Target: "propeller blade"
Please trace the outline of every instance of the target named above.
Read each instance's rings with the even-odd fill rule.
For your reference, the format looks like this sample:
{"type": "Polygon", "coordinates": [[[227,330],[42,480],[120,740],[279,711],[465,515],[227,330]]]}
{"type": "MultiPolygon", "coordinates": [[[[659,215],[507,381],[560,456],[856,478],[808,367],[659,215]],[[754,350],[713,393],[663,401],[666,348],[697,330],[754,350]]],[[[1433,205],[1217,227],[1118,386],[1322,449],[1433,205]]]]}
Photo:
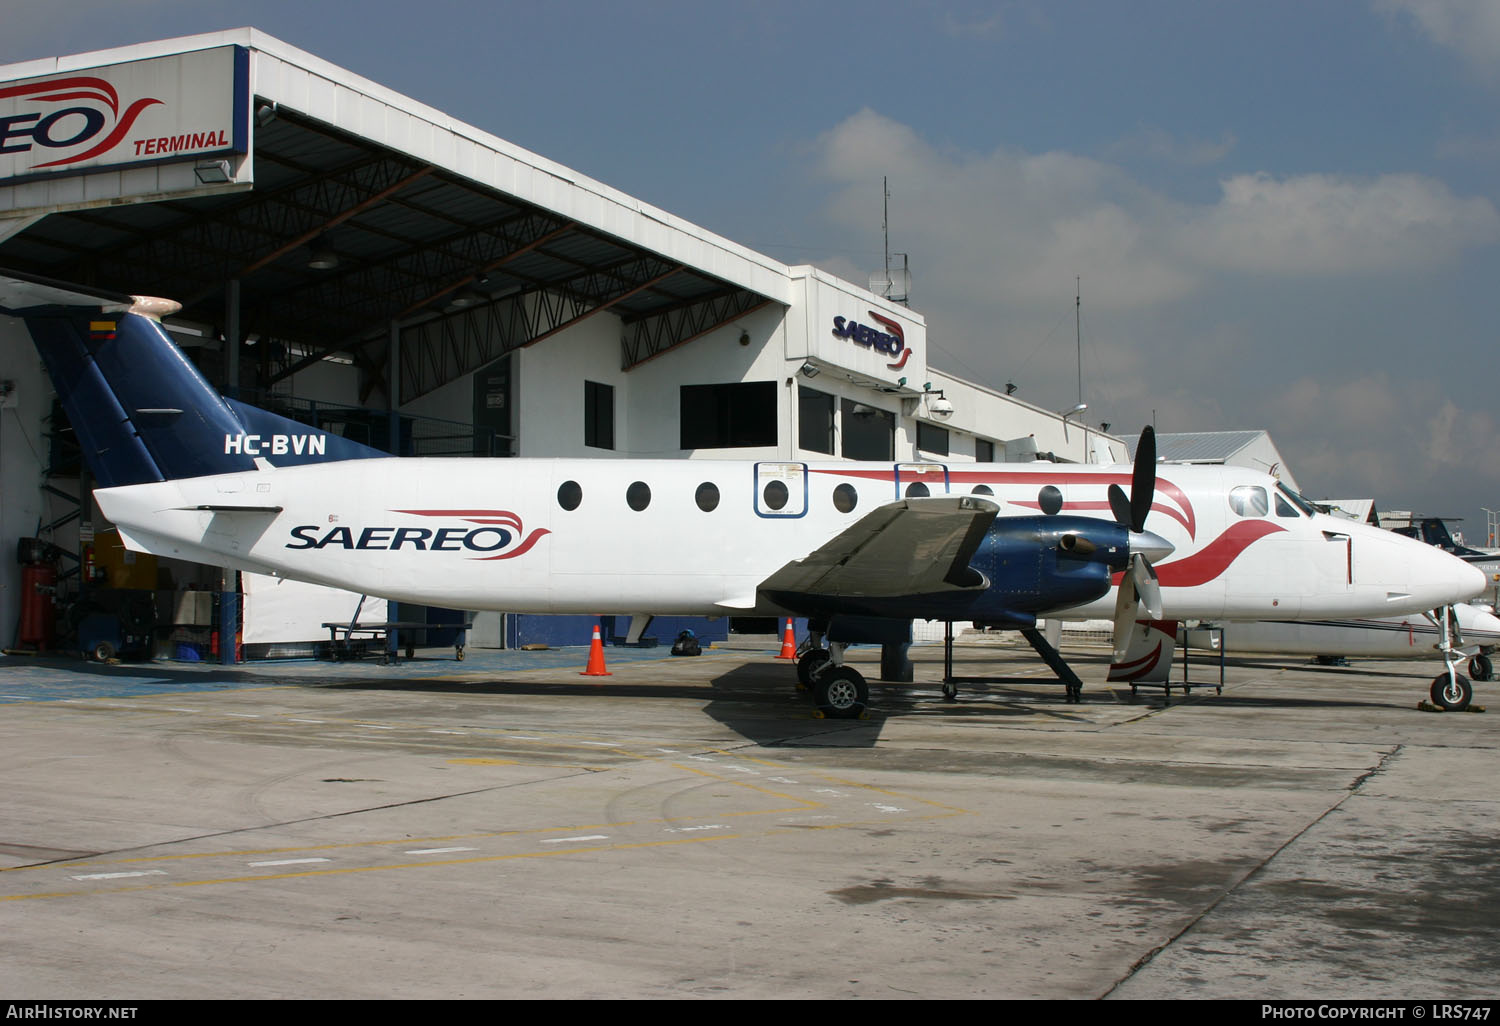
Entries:
{"type": "Polygon", "coordinates": [[[1122,578],[1117,595],[1113,627],[1113,662],[1118,663],[1123,661],[1128,650],[1131,635],[1134,628],[1136,616],[1137,595],[1134,575],[1128,571],[1122,578]]]}
{"type": "Polygon", "coordinates": [[[1145,521],[1150,511],[1154,496],[1157,450],[1154,429],[1147,424],[1143,429],[1137,445],[1132,478],[1129,525],[1132,531],[1139,532],[1143,530],[1145,521]]]}
{"type": "Polygon", "coordinates": [[[1163,611],[1159,581],[1153,566],[1141,553],[1135,553],[1132,558],[1130,575],[1140,600],[1145,607],[1148,617],[1153,620],[1163,620],[1163,611]]]}
{"type": "Polygon", "coordinates": [[[1128,528],[1132,523],[1132,509],[1130,500],[1118,484],[1111,483],[1107,491],[1110,508],[1117,523],[1128,528]]]}

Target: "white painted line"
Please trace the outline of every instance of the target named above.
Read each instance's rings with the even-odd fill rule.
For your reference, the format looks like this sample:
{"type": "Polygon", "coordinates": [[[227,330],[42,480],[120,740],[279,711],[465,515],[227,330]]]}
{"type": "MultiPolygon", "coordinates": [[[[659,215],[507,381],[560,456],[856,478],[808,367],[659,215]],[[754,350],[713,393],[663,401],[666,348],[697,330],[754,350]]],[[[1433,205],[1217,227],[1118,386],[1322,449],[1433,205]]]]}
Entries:
{"type": "Polygon", "coordinates": [[[549,839],[544,839],[539,843],[548,844],[558,844],[609,839],[607,835],[585,835],[579,836],[549,839]]]}
{"type": "Polygon", "coordinates": [[[190,713],[196,713],[202,710],[184,707],[166,707],[170,711],[178,711],[190,713]]]}
{"type": "Polygon", "coordinates": [[[609,742],[579,741],[575,742],[581,745],[585,745],[601,747],[608,747],[612,748],[617,747],[617,743],[609,742]]]}
{"type": "Polygon", "coordinates": [[[224,715],[237,718],[260,718],[259,714],[228,713],[224,715]]]}
{"type": "Polygon", "coordinates": [[[376,729],[391,730],[396,729],[394,726],[375,724],[363,723],[358,725],[370,729],[376,729]]]}
{"type": "Polygon", "coordinates": [[[436,734],[464,736],[468,733],[464,731],[460,731],[437,729],[431,729],[427,732],[436,734]]]}
{"type": "Polygon", "coordinates": [[[300,718],[290,718],[289,722],[313,724],[322,724],[326,722],[321,720],[300,718]]]}
{"type": "Polygon", "coordinates": [[[682,833],[712,830],[729,829],[728,825],[720,824],[710,824],[690,827],[666,828],[666,832],[673,833],[682,833]]]}
{"type": "Polygon", "coordinates": [[[543,740],[539,737],[519,735],[505,735],[506,739],[521,740],[533,741],[534,740],[543,740]]]}
{"type": "Polygon", "coordinates": [[[253,862],[248,865],[255,867],[273,867],[302,864],[321,863],[332,861],[327,858],[315,857],[308,858],[253,862]]]}
{"type": "Polygon", "coordinates": [[[138,871],[92,874],[78,875],[72,876],[72,879],[81,881],[90,880],[107,880],[140,877],[155,875],[167,875],[166,871],[156,870],[138,871]]]}
{"type": "Polygon", "coordinates": [[[869,803],[876,809],[883,812],[898,813],[908,811],[903,808],[894,806],[877,803],[869,803]]]}
{"type": "Polygon", "coordinates": [[[814,788],[814,793],[820,794],[824,794],[837,797],[841,797],[846,796],[845,792],[830,788],[814,788]]]}
{"type": "Polygon", "coordinates": [[[472,847],[445,847],[443,848],[423,849],[407,850],[404,854],[413,855],[423,855],[477,851],[477,849],[472,847]]]}
{"type": "Polygon", "coordinates": [[[790,778],[776,776],[767,778],[770,781],[785,784],[798,784],[797,780],[790,778]]]}

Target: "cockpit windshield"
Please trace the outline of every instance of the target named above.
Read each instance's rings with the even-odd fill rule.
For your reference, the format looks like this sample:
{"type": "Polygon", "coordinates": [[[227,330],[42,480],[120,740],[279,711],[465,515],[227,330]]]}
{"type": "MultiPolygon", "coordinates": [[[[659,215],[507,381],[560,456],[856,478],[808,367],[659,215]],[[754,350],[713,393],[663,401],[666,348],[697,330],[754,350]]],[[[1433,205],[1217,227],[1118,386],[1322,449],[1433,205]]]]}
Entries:
{"type": "Polygon", "coordinates": [[[1310,517],[1316,512],[1315,507],[1299,494],[1287,487],[1284,483],[1278,482],[1276,487],[1278,492],[1285,497],[1306,515],[1310,517]]]}

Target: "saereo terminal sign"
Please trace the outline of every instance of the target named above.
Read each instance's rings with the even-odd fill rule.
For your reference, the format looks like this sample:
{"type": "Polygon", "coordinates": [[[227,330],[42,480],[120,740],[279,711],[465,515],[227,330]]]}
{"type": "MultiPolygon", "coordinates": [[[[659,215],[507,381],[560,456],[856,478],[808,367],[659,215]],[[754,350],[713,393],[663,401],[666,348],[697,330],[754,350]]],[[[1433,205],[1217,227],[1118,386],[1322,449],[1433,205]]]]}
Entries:
{"type": "Polygon", "coordinates": [[[248,146],[249,58],[244,47],[227,46],[172,56],[44,76],[0,84],[0,185],[49,176],[247,151],[248,146]]]}

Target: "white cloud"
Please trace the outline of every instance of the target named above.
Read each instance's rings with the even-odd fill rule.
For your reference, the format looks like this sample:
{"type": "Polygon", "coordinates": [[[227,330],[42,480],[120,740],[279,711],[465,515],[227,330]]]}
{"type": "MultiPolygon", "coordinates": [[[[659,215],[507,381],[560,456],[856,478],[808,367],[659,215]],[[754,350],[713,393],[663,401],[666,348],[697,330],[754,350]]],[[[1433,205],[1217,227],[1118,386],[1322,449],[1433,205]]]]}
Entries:
{"type": "Polygon", "coordinates": [[[1222,200],[1184,226],[1188,251],[1220,267],[1257,272],[1300,274],[1344,274],[1418,269],[1453,259],[1466,248],[1500,241],[1500,216],[1486,197],[1456,198],[1442,182],[1422,176],[1399,173],[1366,180],[1314,174],[1277,179],[1265,174],[1239,175],[1221,182],[1222,200]]]}
{"type": "Polygon", "coordinates": [[[1500,80],[1500,5],[1491,0],[1375,0],[1375,8],[1391,16],[1406,15],[1434,42],[1457,51],[1474,71],[1491,80],[1500,80]]]}

